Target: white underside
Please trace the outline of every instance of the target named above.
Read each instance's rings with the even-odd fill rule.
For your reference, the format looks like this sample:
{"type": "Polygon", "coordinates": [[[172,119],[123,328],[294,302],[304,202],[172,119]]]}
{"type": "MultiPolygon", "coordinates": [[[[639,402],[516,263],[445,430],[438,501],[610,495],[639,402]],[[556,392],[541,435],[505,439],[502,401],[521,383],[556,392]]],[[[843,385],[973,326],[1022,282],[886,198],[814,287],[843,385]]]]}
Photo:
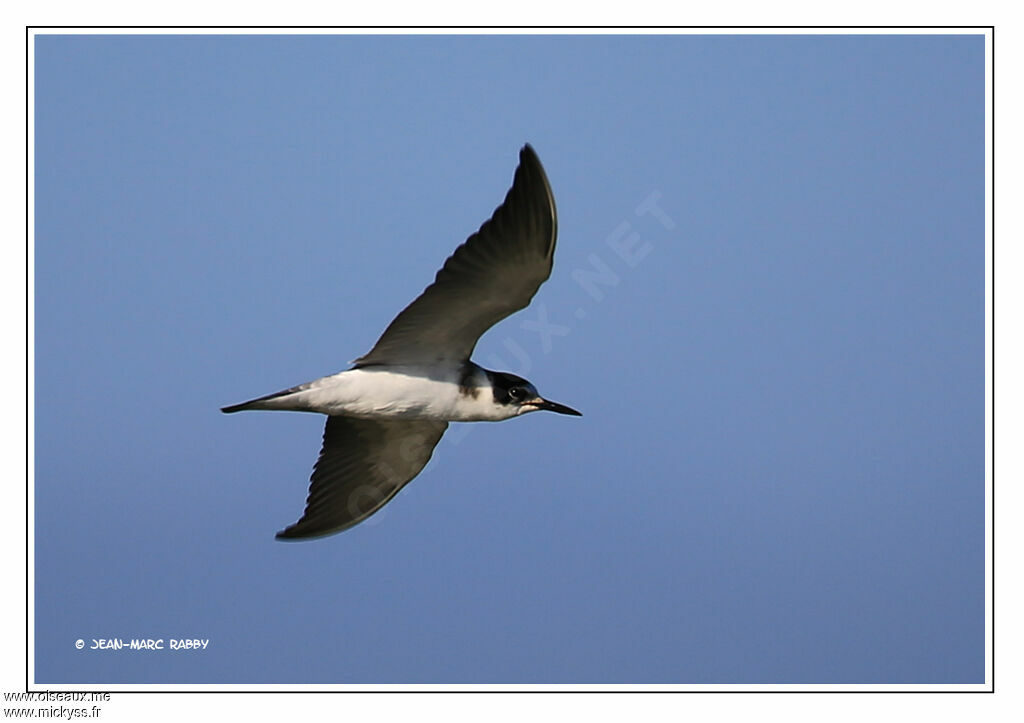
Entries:
{"type": "Polygon", "coordinates": [[[316,380],[299,391],[253,404],[251,408],[288,411],[303,411],[368,418],[433,419],[447,421],[498,421],[517,415],[521,410],[515,406],[495,404],[487,377],[481,374],[471,380],[470,392],[460,387],[458,370],[444,371],[389,366],[354,369],[316,380]]]}

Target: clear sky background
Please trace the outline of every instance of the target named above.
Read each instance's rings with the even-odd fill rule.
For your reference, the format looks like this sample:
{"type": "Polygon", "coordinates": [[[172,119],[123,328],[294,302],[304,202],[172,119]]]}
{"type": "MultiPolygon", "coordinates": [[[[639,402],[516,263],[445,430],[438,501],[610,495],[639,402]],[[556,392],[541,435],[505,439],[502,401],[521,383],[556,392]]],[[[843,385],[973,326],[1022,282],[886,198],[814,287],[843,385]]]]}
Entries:
{"type": "Polygon", "coordinates": [[[36,683],[384,682],[977,683],[984,679],[984,44],[980,36],[570,37],[40,37],[35,40],[35,435],[36,683]],[[427,469],[373,519],[339,535],[305,543],[277,543],[273,533],[299,518],[323,429],[320,416],[272,413],[220,414],[217,408],[347,368],[505,196],[523,142],[532,142],[545,166],[558,203],[560,235],[554,273],[530,307],[486,334],[473,358],[481,365],[525,375],[551,398],[582,410],[582,419],[540,413],[499,424],[453,425],[427,469]],[[75,650],[76,638],[209,638],[204,652],[75,650]]]}

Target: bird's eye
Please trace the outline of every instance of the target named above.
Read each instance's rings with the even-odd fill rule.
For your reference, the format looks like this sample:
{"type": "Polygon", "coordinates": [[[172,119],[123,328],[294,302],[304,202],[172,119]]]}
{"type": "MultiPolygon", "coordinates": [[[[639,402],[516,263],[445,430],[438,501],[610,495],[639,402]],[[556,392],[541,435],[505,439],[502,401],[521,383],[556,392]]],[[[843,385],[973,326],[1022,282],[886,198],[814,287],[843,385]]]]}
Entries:
{"type": "Polygon", "coordinates": [[[520,400],[525,397],[525,390],[519,387],[513,387],[509,389],[508,393],[511,398],[515,400],[520,400]]]}

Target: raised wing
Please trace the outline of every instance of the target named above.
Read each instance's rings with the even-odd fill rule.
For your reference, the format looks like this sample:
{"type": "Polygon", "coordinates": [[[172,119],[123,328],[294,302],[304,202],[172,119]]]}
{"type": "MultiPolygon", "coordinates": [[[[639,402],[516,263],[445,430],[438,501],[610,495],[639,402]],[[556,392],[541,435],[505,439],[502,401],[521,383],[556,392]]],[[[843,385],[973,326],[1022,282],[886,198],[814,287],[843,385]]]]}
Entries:
{"type": "Polygon", "coordinates": [[[527,144],[520,152],[520,161],[510,190],[494,214],[449,257],[431,285],[393,320],[370,352],[355,361],[355,365],[422,363],[468,360],[480,336],[498,321],[527,306],[542,283],[550,276],[557,233],[556,209],[552,193],[540,161],[531,147],[527,144]]]}
{"type": "Polygon", "coordinates": [[[313,470],[305,511],[300,520],[277,534],[277,539],[296,539],[317,537],[342,531],[361,522],[378,510],[423,469],[447,427],[447,423],[429,420],[387,420],[329,416],[325,427],[322,450],[313,470]]]}

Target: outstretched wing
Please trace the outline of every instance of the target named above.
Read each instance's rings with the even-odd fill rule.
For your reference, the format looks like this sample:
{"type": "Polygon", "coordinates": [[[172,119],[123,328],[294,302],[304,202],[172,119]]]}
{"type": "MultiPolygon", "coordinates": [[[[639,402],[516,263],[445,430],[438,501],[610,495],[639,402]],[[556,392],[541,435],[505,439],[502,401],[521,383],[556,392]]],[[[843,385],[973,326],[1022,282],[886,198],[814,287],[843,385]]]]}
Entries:
{"type": "Polygon", "coordinates": [[[404,363],[432,363],[468,360],[480,336],[498,321],[527,306],[538,289],[551,274],[557,231],[556,207],[542,164],[531,147],[527,145],[520,151],[520,161],[510,190],[494,214],[449,257],[431,285],[393,320],[370,352],[354,362],[357,366],[404,363]]]}
{"type": "Polygon", "coordinates": [[[300,520],[277,534],[277,539],[293,539],[317,537],[342,531],[361,522],[378,510],[423,469],[447,427],[447,423],[430,420],[387,420],[329,416],[325,427],[322,450],[313,470],[305,511],[300,520]]]}

